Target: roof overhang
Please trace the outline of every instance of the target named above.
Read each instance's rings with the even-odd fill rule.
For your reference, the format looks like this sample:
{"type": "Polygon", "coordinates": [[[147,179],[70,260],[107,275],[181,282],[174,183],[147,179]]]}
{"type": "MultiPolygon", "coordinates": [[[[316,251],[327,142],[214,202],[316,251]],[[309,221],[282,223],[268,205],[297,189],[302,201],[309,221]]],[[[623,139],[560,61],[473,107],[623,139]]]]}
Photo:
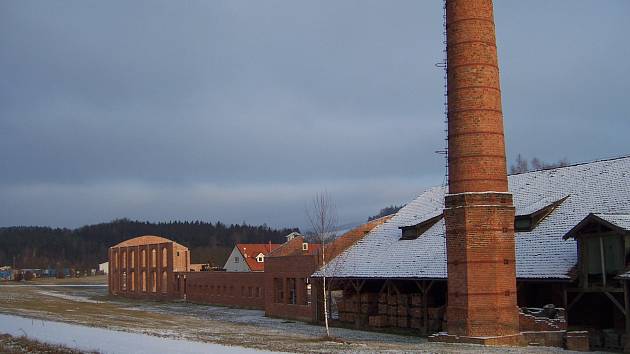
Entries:
{"type": "Polygon", "coordinates": [[[564,235],[562,239],[566,240],[570,238],[576,238],[578,235],[580,230],[590,223],[599,223],[623,235],[630,236],[630,230],[626,228],[608,220],[597,214],[590,213],[581,221],[564,235]]]}

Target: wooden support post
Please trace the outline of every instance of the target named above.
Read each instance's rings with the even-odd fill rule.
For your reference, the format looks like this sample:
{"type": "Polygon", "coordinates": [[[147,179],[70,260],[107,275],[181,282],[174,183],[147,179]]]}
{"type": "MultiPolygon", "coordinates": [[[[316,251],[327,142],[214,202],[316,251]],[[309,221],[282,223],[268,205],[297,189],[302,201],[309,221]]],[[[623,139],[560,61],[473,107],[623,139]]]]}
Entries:
{"type": "Polygon", "coordinates": [[[568,304],[569,306],[568,300],[569,302],[567,291],[567,285],[563,283],[562,288],[562,307],[564,307],[564,319],[567,323],[567,326],[569,323],[569,311],[568,304]]]}
{"type": "Polygon", "coordinates": [[[626,340],[630,340],[630,298],[628,282],[626,280],[622,280],[624,284],[624,306],[626,311],[625,314],[625,324],[626,340]]]}
{"type": "Polygon", "coordinates": [[[599,239],[600,251],[601,265],[602,275],[603,287],[606,288],[606,276],[605,259],[603,243],[603,239],[600,235],[599,239]]]}

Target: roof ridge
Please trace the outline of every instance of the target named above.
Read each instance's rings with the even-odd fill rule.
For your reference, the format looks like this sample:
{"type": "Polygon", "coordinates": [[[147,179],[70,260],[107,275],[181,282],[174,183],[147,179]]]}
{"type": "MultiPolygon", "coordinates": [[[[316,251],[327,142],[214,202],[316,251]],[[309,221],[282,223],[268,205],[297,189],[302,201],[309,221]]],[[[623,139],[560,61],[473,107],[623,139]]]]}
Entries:
{"type": "Polygon", "coordinates": [[[591,164],[596,163],[605,162],[630,158],[630,154],[622,155],[608,158],[604,158],[587,161],[578,162],[570,164],[565,166],[555,167],[551,167],[538,169],[525,172],[513,173],[509,173],[508,176],[520,175],[529,173],[559,169],[591,164]]]}

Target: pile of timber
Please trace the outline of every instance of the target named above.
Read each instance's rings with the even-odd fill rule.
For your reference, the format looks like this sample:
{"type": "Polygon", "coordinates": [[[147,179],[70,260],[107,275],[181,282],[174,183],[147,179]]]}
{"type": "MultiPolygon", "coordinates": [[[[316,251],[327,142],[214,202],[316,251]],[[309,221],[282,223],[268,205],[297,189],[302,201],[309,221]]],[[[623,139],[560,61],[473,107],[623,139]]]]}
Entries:
{"type": "Polygon", "coordinates": [[[369,325],[376,328],[391,327],[416,329],[426,333],[432,333],[441,331],[444,318],[445,307],[426,307],[426,316],[423,302],[422,295],[417,293],[411,294],[381,294],[379,298],[377,314],[369,316],[369,325]]]}

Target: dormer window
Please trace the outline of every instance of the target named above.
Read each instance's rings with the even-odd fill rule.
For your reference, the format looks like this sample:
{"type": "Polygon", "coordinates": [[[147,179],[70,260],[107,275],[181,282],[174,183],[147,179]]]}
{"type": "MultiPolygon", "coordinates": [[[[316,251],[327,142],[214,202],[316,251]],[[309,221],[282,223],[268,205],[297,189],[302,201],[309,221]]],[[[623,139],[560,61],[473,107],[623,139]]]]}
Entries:
{"type": "Polygon", "coordinates": [[[304,251],[308,251],[308,243],[304,242],[303,244],[302,242],[302,250],[304,251]]]}
{"type": "Polygon", "coordinates": [[[514,229],[517,232],[528,232],[533,231],[538,224],[549,215],[569,197],[567,196],[550,203],[545,200],[541,200],[525,208],[526,209],[530,209],[537,208],[533,211],[528,213],[515,216],[514,229]],[[541,203],[546,203],[540,208],[541,203]]]}
{"type": "Polygon", "coordinates": [[[262,253],[260,254],[256,257],[256,261],[259,263],[263,263],[264,261],[264,256],[262,253]]]}
{"type": "Polygon", "coordinates": [[[443,215],[444,214],[440,214],[422,222],[418,224],[409,226],[399,227],[402,231],[402,236],[399,240],[412,240],[416,239],[425,232],[429,229],[441,219],[442,219],[443,215]]]}

